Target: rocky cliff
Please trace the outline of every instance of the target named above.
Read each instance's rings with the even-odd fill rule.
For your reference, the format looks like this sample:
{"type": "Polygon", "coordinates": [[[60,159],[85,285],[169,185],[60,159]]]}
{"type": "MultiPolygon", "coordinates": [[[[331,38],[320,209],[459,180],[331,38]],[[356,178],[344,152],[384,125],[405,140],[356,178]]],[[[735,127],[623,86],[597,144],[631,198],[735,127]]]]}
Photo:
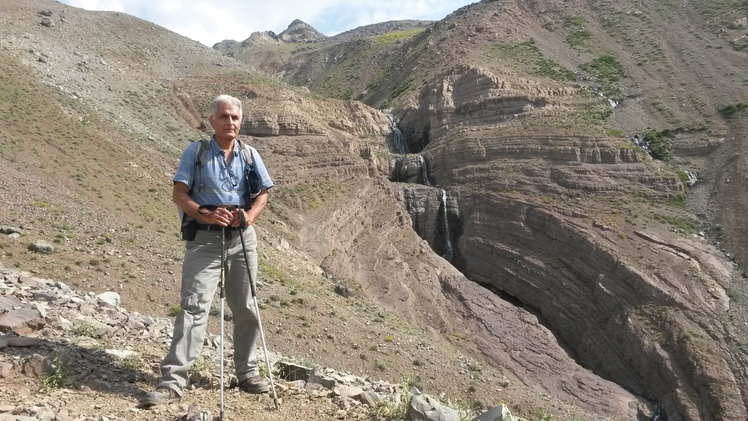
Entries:
{"type": "MultiPolygon", "coordinates": [[[[541,133],[522,121],[537,119],[569,92],[545,90],[528,84],[515,91],[485,70],[465,68],[422,90],[419,105],[407,114],[402,124],[413,133],[425,133],[429,141],[417,160],[408,155],[398,159],[399,167],[413,170],[392,172],[392,179],[428,184],[420,187],[403,186],[403,198],[418,232],[443,256],[454,263],[469,279],[493,289],[536,313],[563,341],[570,356],[585,367],[640,396],[661,402],[669,416],[678,419],[710,419],[713,413],[734,420],[746,417],[743,369],[746,355],[736,343],[735,326],[724,318],[736,311],[726,291],[743,282],[734,265],[702,235],[665,228],[650,219],[658,214],[689,218],[676,208],[663,204],[683,193],[686,187],[674,172],[625,140],[601,136],[561,136],[541,133]],[[635,197],[647,198],[641,205],[631,201],[635,197]],[[524,134],[515,130],[518,125],[525,128],[524,134]]],[[[482,348],[489,355],[497,349],[487,344],[482,348]]]]}

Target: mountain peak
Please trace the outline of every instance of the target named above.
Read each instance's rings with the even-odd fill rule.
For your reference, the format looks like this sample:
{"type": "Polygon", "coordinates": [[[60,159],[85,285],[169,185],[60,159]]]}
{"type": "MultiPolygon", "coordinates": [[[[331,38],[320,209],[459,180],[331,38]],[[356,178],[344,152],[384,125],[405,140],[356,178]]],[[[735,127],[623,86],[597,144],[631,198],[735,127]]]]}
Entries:
{"type": "Polygon", "coordinates": [[[318,42],[328,38],[310,25],[298,19],[294,19],[287,29],[279,34],[279,38],[285,42],[304,43],[318,42]]]}

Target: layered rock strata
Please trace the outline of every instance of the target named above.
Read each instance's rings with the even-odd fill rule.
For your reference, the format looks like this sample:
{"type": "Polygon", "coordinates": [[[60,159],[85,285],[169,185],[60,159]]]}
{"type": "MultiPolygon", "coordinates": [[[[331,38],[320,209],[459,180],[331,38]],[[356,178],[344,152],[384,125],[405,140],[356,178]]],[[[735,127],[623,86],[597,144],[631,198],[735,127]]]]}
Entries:
{"type": "MultiPolygon", "coordinates": [[[[682,197],[685,188],[674,171],[621,139],[603,137],[551,135],[530,127],[524,136],[511,131],[506,133],[494,123],[514,117],[537,118],[541,107],[526,107],[521,104],[551,104],[547,91],[522,89],[526,96],[518,95],[485,71],[464,68],[421,95],[418,109],[409,111],[411,132],[427,131],[429,143],[421,154],[433,186],[403,186],[402,197],[417,230],[439,254],[445,250],[443,244],[453,243],[460,260],[454,261],[468,278],[533,311],[581,365],[636,394],[661,403],[669,419],[745,419],[746,409],[745,353],[733,344],[732,325],[723,321],[731,306],[725,289],[740,280],[731,263],[704,238],[657,222],[668,221],[673,225],[689,217],[667,202],[682,197]],[[451,201],[439,201],[440,191],[446,191],[451,201]]],[[[418,169],[390,176],[413,182],[418,169]]],[[[480,344],[489,357],[497,349],[490,340],[480,344]]]]}

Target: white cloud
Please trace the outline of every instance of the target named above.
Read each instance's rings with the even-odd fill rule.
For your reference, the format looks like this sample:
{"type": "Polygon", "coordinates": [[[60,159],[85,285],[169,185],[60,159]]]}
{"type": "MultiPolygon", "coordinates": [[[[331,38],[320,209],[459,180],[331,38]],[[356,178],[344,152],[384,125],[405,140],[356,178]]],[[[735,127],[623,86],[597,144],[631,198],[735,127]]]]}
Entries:
{"type": "Polygon", "coordinates": [[[206,0],[159,0],[60,0],[64,3],[89,10],[109,10],[127,13],[152,22],[209,46],[225,39],[244,40],[254,31],[271,30],[279,34],[295,19],[300,19],[328,36],[364,25],[392,20],[410,19],[419,20],[438,20],[460,7],[478,0],[385,0],[278,0],[267,2],[247,2],[240,0],[230,0],[218,3],[206,0]]]}

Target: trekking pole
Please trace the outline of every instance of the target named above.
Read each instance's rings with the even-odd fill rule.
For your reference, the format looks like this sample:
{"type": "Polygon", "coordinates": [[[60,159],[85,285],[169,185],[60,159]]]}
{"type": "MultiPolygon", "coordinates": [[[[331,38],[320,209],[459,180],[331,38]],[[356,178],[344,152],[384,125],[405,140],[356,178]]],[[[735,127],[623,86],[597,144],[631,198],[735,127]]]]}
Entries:
{"type": "Polygon", "coordinates": [[[224,339],[224,313],[225,291],[226,254],[225,247],[225,227],[221,227],[221,265],[219,291],[221,303],[220,306],[220,329],[221,333],[219,357],[220,361],[219,367],[220,385],[220,413],[219,417],[220,421],[224,421],[224,339]]]}
{"type": "Polygon", "coordinates": [[[250,283],[251,293],[254,300],[255,311],[257,316],[258,322],[265,358],[268,374],[270,381],[275,409],[279,408],[272,372],[267,346],[260,316],[260,311],[256,291],[256,285],[252,278],[248,255],[245,244],[243,231],[246,225],[243,213],[245,211],[241,210],[240,215],[240,228],[239,230],[243,253],[250,283]]]}

